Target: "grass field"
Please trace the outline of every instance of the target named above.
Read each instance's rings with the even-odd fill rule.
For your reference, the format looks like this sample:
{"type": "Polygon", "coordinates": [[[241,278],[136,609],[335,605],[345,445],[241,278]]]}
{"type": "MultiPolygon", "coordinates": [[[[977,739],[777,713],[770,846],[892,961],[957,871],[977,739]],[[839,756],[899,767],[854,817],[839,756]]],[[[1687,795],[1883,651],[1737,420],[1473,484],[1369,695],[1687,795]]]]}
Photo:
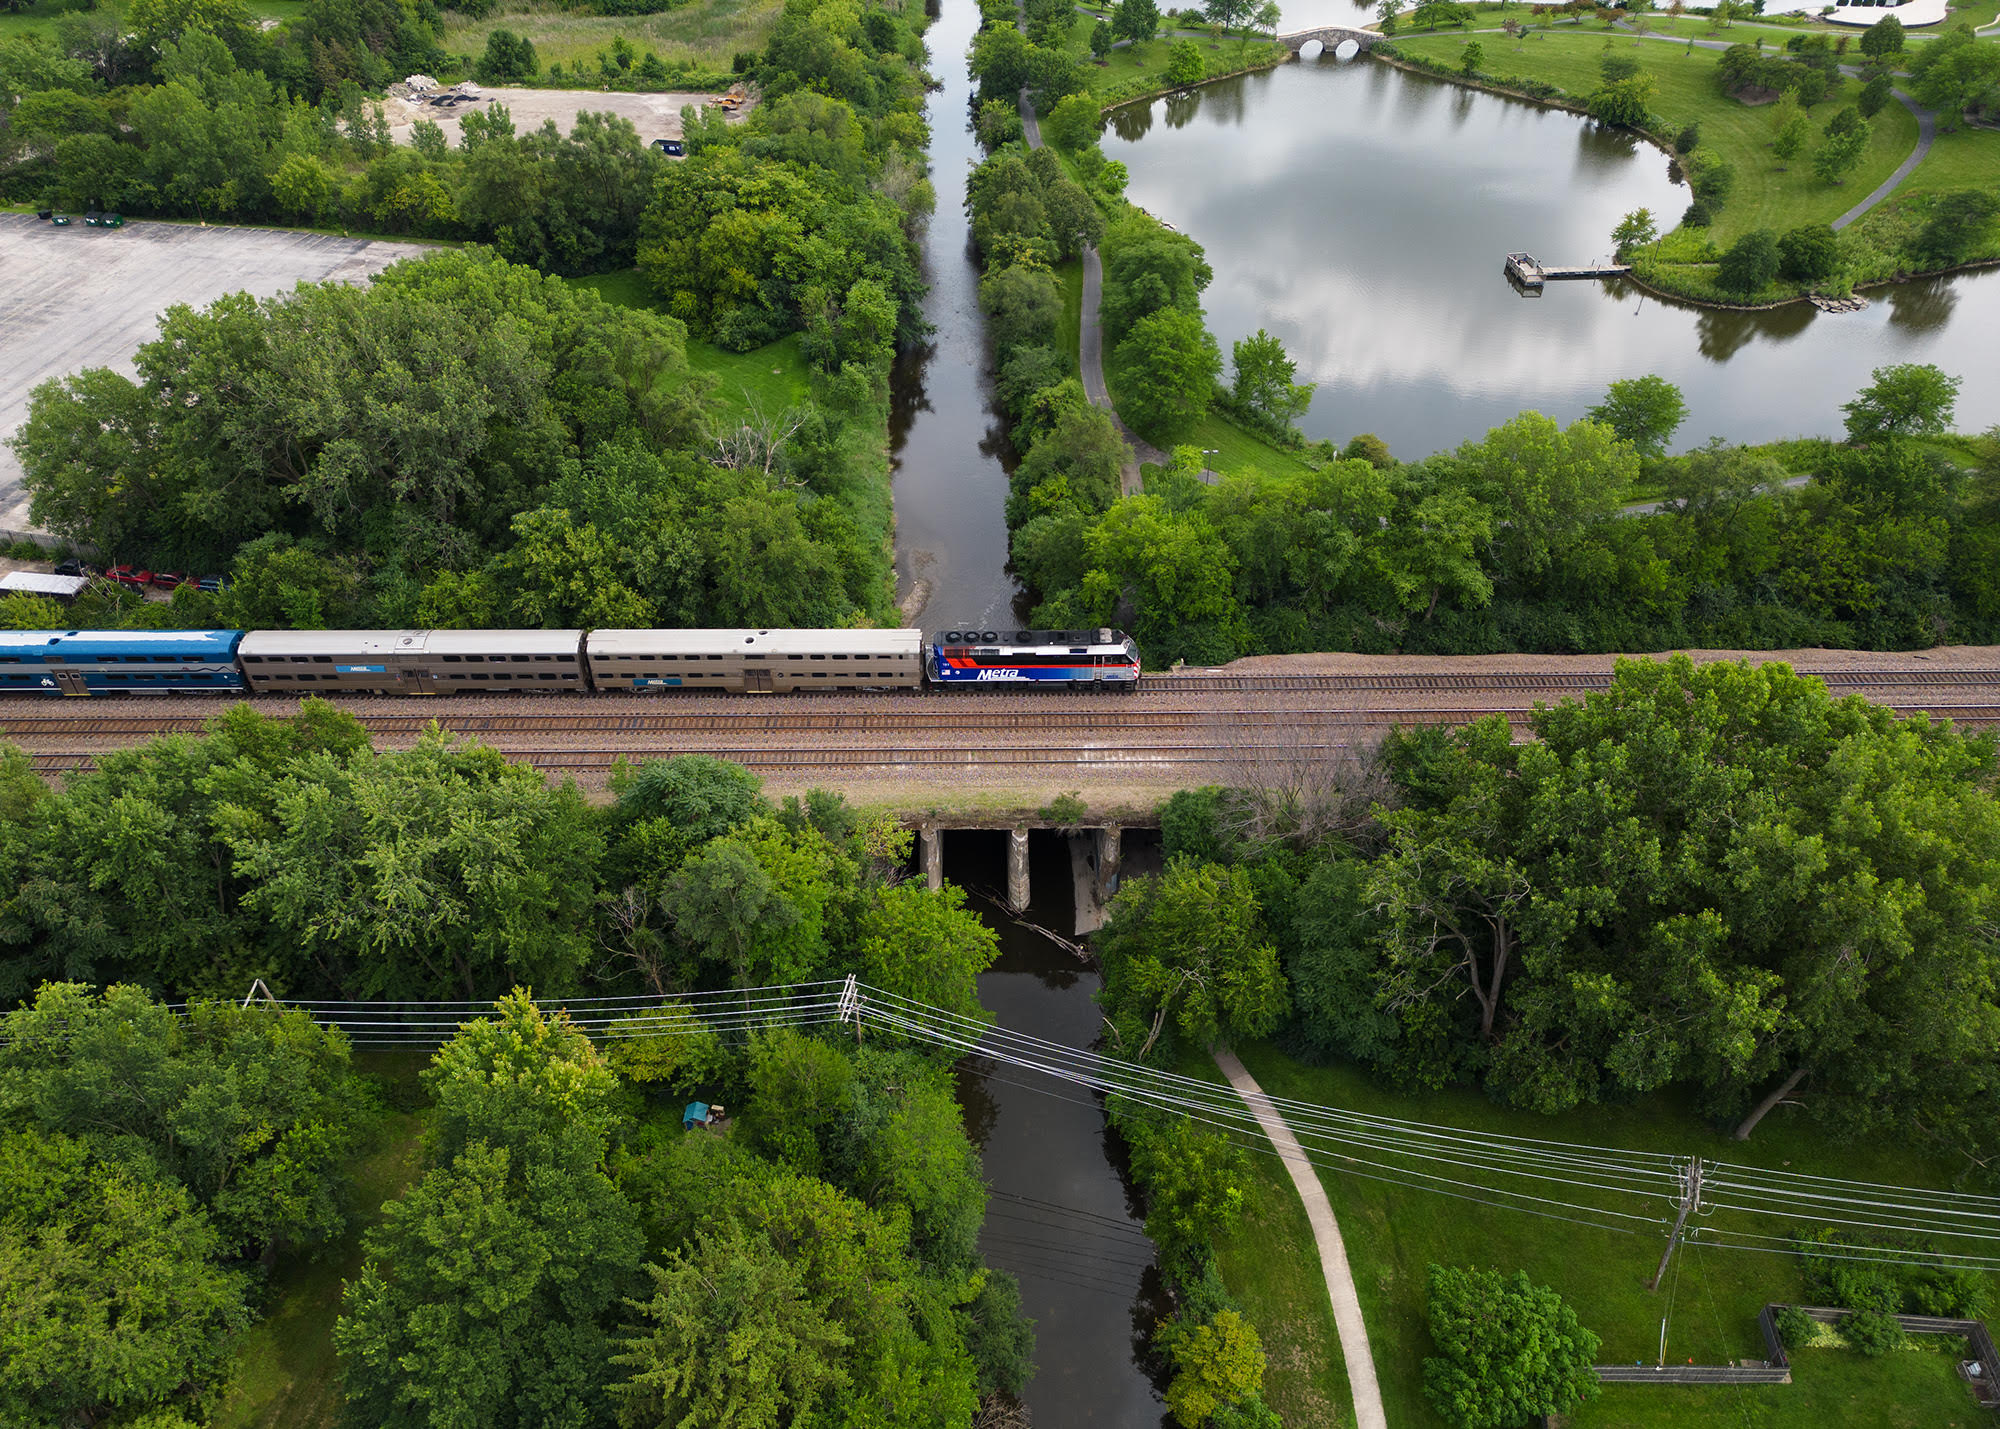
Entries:
{"type": "MultiPolygon", "coordinates": [[[[1352,1396],[1320,1264],[1303,1209],[1285,1166],[1275,1156],[1253,1155],[1239,1227],[1215,1244],[1222,1280],[1259,1333],[1267,1356],[1264,1397],[1288,1429],[1329,1429],[1352,1424],[1352,1396]]],[[[1197,1055],[1184,1058],[1179,1073],[1226,1086],[1226,1081],[1211,1057],[1197,1055]]]]}
{"type": "MultiPolygon", "coordinates": [[[[1792,1258],[1686,1247],[1658,1295],[1645,1289],[1664,1239],[1659,1233],[1624,1235],[1326,1170],[1320,1174],[1341,1223],[1370,1335],[1391,1425],[1440,1425],[1422,1394],[1422,1360],[1429,1343],[1424,1318],[1424,1279],[1429,1263],[1526,1270],[1534,1281],[1555,1287],[1602,1339],[1604,1362],[1653,1362],[1659,1351],[1661,1318],[1668,1316],[1667,1359],[1711,1364],[1764,1356],[1755,1316],[1763,1302],[1796,1298],[1801,1284],[1792,1258]]],[[[1881,1143],[1830,1145],[1811,1122],[1787,1110],[1771,1114],[1749,1143],[1732,1142],[1682,1107],[1659,1101],[1619,1108],[1587,1107],[1555,1119],[1504,1109],[1473,1090],[1409,1095],[1383,1087],[1352,1068],[1310,1068],[1260,1044],[1239,1051],[1269,1094],[1464,1128],[1624,1148],[1666,1151],[1902,1185],[1944,1185],[1944,1170],[1881,1143]]],[[[1602,1411],[1628,1417],[1578,1419],[1578,1425],[1652,1424],[1726,1427],[1744,1422],[1741,1397],[1651,1390],[1652,1399],[1621,1392],[1602,1411]]],[[[1829,1412],[1830,1399],[1820,1402],[1813,1424],[1890,1425],[1887,1390],[1868,1381],[1888,1371],[1858,1366],[1842,1382],[1838,1356],[1828,1357],[1840,1386],[1826,1392],[1868,1400],[1866,1411],[1829,1412]]]]}
{"type": "Polygon", "coordinates": [[[1569,1419],[1570,1429],[1666,1429],[1680,1425],[1742,1426],[1746,1429],[1830,1429],[1834,1426],[1866,1426],[1870,1429],[1992,1429],[1995,1416],[1980,1410],[1955,1372],[1955,1360],[1930,1336],[1912,1342],[1921,1348],[1871,1359],[1847,1350],[1805,1350],[1792,1355],[1793,1383],[1784,1386],[1603,1386],[1599,1399],[1569,1419]]]}
{"type": "Polygon", "coordinates": [[[1905,193],[1980,187],[1991,189],[2000,184],[2000,129],[1962,128],[1950,133],[1938,133],[1930,152],[1897,192],[1899,196],[1905,193]]]}
{"type": "MultiPolygon", "coordinates": [[[[281,1260],[273,1275],[263,1317],[247,1332],[238,1347],[234,1375],[211,1422],[215,1429],[335,1429],[343,1420],[333,1333],[345,1281],[359,1274],[363,1259],[361,1235],[380,1220],[380,1206],[399,1195],[417,1175],[422,1119],[416,1111],[386,1111],[373,1143],[355,1167],[356,1224],[352,1233],[320,1259],[281,1260]]],[[[365,1051],[355,1054],[355,1067],[399,1091],[391,1100],[410,1106],[419,1095],[415,1074],[429,1061],[427,1052],[365,1051]]]]}
{"type": "MultiPolygon", "coordinates": [[[[56,22],[65,14],[90,8],[73,0],[34,0],[19,11],[0,14],[0,38],[37,30],[50,38],[54,37],[56,22]]],[[[304,0],[243,0],[243,8],[253,22],[266,20],[287,21],[301,12],[304,0]]],[[[100,0],[92,13],[107,17],[122,18],[129,7],[129,0],[100,0]]]]}
{"type": "MultiPolygon", "coordinates": [[[[1106,105],[1164,89],[1169,47],[1180,37],[1163,34],[1150,41],[1114,48],[1101,64],[1091,61],[1089,39],[1097,20],[1095,15],[1080,14],[1072,26],[1065,48],[1084,63],[1093,98],[1106,105]]],[[[1285,58],[1286,50],[1256,37],[1236,34],[1218,40],[1195,38],[1208,78],[1270,65],[1285,58]]]]}
{"type": "Polygon", "coordinates": [[[483,52],[489,33],[504,28],[531,40],[541,65],[589,63],[621,35],[642,53],[651,49],[665,62],[728,71],[735,54],[762,50],[782,10],[782,0],[700,0],[663,13],[635,16],[599,16],[579,13],[546,0],[507,4],[477,21],[446,9],[442,47],[451,53],[476,57],[483,52]]]}
{"type": "MultiPolygon", "coordinates": [[[[1899,104],[1891,104],[1875,118],[1870,145],[1859,167],[1840,185],[1825,185],[1813,175],[1808,156],[1783,165],[1770,154],[1770,110],[1721,95],[1714,75],[1719,53],[1652,42],[1613,39],[1615,52],[1632,55],[1657,86],[1651,108],[1674,128],[1699,122],[1702,145],[1731,162],[1736,172],[1735,191],[1717,215],[1710,234],[1719,245],[1758,227],[1781,231],[1804,224],[1831,221],[1869,193],[1915,148],[1918,131],[1915,117],[1899,104]]],[[[1581,34],[1535,32],[1517,44],[1484,40],[1486,74],[1538,79],[1581,98],[1598,87],[1606,37],[1599,33],[1581,34]]],[[[1454,66],[1465,41],[1458,36],[1397,39],[1399,51],[1454,66]]],[[[1821,126],[1859,91],[1850,80],[1841,99],[1822,102],[1810,117],[1821,126]]],[[[1665,229],[1680,215],[1661,215],[1665,229]]]]}

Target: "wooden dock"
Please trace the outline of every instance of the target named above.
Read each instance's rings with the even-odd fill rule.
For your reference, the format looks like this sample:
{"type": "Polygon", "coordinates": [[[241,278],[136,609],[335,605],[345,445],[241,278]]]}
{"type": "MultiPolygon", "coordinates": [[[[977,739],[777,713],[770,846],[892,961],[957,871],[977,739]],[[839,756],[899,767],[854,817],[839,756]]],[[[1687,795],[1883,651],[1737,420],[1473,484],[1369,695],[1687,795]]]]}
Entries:
{"type": "Polygon", "coordinates": [[[1511,253],[1506,256],[1505,271],[1510,278],[1524,287],[1540,288],[1545,282],[1615,277],[1630,273],[1630,265],[1609,263],[1575,266],[1545,266],[1528,253],[1511,253]]]}

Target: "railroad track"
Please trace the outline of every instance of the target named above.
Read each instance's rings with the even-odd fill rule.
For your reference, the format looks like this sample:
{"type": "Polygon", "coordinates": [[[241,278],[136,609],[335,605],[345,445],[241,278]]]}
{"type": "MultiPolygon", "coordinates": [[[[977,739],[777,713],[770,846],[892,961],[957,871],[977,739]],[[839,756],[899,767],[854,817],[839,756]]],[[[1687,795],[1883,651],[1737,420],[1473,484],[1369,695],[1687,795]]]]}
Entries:
{"type": "MultiPolygon", "coordinates": [[[[1232,716],[1130,711],[1125,720],[1089,726],[1075,714],[1066,727],[1104,739],[1049,741],[1051,730],[992,720],[923,731],[980,736],[928,745],[751,744],[739,742],[743,733],[864,735],[884,730],[911,733],[907,716],[826,715],[820,725],[766,723],[746,730],[748,721],[804,720],[807,716],[682,716],[703,726],[695,732],[665,716],[646,722],[603,716],[479,716],[444,722],[459,732],[504,736],[490,741],[508,757],[550,773],[607,772],[621,760],[697,751],[763,772],[1042,769],[1111,772],[1173,768],[1214,769],[1299,760],[1346,749],[1352,741],[1340,736],[1360,726],[1374,728],[1389,723],[1458,723],[1496,713],[1523,724],[1531,711],[1524,707],[1474,709],[1254,711],[1232,716]],[[563,736],[637,734],[675,742],[650,748],[632,743],[584,747],[563,736]],[[560,741],[552,746],[508,741],[507,734],[560,741]],[[735,740],[685,739],[690,733],[732,733],[735,740]]],[[[18,722],[5,733],[30,742],[29,756],[36,771],[55,775],[89,768],[103,749],[35,749],[31,744],[48,737],[115,739],[158,734],[163,721],[54,719],[31,733],[18,722]]],[[[1929,704],[1898,711],[1923,709],[1969,728],[2000,727],[2000,704],[1929,704]]],[[[404,716],[375,716],[362,718],[374,736],[419,734],[432,721],[404,716]]],[[[203,722],[186,719],[184,732],[198,732],[203,722]]]]}

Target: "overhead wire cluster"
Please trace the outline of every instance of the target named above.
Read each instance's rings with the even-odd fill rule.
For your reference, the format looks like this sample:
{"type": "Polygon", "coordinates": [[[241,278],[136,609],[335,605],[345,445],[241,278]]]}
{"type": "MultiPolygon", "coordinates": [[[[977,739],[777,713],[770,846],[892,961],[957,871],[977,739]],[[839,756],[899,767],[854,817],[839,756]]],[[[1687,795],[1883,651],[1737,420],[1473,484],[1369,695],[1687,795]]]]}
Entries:
{"type": "MultiPolygon", "coordinates": [[[[1258,1120],[1260,1110],[1284,1120],[1312,1168],[1623,1234],[1672,1235],[1684,1221],[1686,1239],[1706,1247],[1795,1254],[1802,1226],[1838,1230],[1842,1241],[1811,1246],[1811,1254],[1834,1260],[1932,1264],[1972,1270],[2000,1270],[2000,1196],[1918,1189],[1705,1159],[1690,1177],[1695,1157],[1514,1135],[1371,1114],[1263,1093],[1248,1101],[1226,1083],[1203,1080],[1011,1030],[850,979],[657,996],[550,999],[539,1003],[594,1039],[623,1040],[710,1033],[734,1039],[759,1029],[849,1024],[980,1059],[989,1077],[1071,1101],[1114,1096],[1139,1115],[1193,1121],[1263,1155],[1281,1155],[1258,1120]],[[1691,1186],[1699,1186],[1698,1199],[1684,1207],[1691,1186]]],[[[283,1003],[344,1032],[355,1046],[434,1046],[493,1014],[493,1002],[298,1002],[283,1003]]]]}

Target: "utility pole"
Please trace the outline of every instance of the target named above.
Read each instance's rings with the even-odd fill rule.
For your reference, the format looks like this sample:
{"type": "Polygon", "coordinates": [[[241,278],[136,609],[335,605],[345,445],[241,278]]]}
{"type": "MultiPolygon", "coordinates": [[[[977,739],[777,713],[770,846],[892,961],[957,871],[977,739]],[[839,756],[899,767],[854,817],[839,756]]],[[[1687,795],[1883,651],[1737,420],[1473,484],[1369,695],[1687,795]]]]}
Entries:
{"type": "Polygon", "coordinates": [[[863,1041],[860,1000],[856,975],[848,974],[838,996],[837,1015],[839,1021],[853,1024],[858,1046],[863,1041]]]}
{"type": "Polygon", "coordinates": [[[257,976],[253,982],[241,1006],[245,1011],[261,996],[264,1001],[274,1006],[280,1005],[262,978],[257,976]]]}
{"type": "Polygon", "coordinates": [[[1692,1159],[1682,1178],[1682,1186],[1677,1215],[1657,1268],[1648,1286],[1649,1291],[1655,1292],[1667,1268],[1672,1252],[1680,1237],[1688,1216],[1698,1203],[1702,1177],[1702,1161],[1698,1157],[1692,1159]]]}

